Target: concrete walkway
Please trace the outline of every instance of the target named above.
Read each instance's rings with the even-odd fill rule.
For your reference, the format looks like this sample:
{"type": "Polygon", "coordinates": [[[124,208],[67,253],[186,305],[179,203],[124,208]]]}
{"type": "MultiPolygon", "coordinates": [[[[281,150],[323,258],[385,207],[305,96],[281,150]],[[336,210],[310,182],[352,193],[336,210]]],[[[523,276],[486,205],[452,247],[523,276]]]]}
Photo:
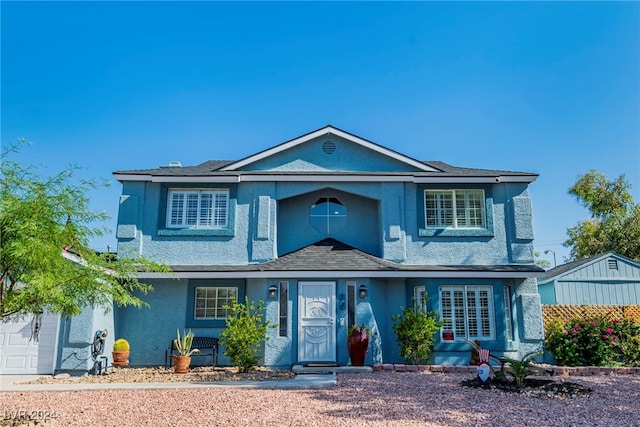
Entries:
{"type": "Polygon", "coordinates": [[[301,374],[290,380],[270,381],[243,381],[221,382],[170,382],[148,383],[94,383],[24,384],[20,383],[37,379],[41,375],[0,375],[0,392],[59,391],[106,390],[116,389],[139,390],[173,389],[234,387],[243,388],[274,389],[316,388],[329,387],[336,384],[336,373],[331,374],[301,374]]]}

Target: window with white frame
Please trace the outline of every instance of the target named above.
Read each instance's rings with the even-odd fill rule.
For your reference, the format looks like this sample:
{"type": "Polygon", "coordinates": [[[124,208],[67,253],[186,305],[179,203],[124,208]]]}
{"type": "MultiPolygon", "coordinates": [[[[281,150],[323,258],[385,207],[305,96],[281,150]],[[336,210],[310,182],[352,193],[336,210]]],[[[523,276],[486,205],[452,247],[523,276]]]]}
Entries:
{"type": "Polygon", "coordinates": [[[514,341],[513,330],[513,325],[511,303],[511,290],[509,286],[503,286],[503,292],[505,311],[506,335],[508,341],[514,341]]]}
{"type": "Polygon", "coordinates": [[[194,319],[218,319],[225,320],[229,312],[224,306],[229,306],[237,301],[238,291],[238,287],[196,287],[195,292],[194,319]]]}
{"type": "Polygon", "coordinates": [[[484,191],[480,189],[473,190],[425,190],[425,226],[428,228],[486,228],[486,220],[484,191]]]}
{"type": "Polygon", "coordinates": [[[280,281],[279,284],[279,337],[288,337],[288,321],[289,311],[288,307],[289,301],[288,293],[289,283],[288,281],[280,281]]]}
{"type": "Polygon", "coordinates": [[[415,306],[423,311],[427,312],[426,302],[427,304],[427,296],[425,286],[415,286],[414,289],[414,294],[415,306]]]}
{"type": "Polygon", "coordinates": [[[203,228],[216,229],[228,227],[229,194],[229,190],[171,190],[168,192],[167,215],[167,227],[174,228],[203,228]]]}
{"type": "Polygon", "coordinates": [[[490,340],[495,339],[494,305],[491,286],[481,286],[462,285],[458,286],[440,286],[441,314],[441,319],[443,323],[442,332],[453,332],[456,339],[461,338],[472,340],[490,340]]]}

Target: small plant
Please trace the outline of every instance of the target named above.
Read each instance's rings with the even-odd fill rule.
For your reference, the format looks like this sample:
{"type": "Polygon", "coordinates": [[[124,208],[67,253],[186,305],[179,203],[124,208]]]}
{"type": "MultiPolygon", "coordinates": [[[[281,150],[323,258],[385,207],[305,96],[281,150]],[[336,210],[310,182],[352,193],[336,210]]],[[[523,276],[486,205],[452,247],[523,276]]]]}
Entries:
{"type": "Polygon", "coordinates": [[[363,324],[352,324],[348,329],[347,336],[351,336],[355,331],[361,332],[360,333],[365,330],[367,335],[370,335],[370,329],[363,324]]]}
{"type": "Polygon", "coordinates": [[[258,361],[257,353],[261,344],[268,339],[267,332],[269,327],[276,327],[264,319],[264,302],[260,300],[257,306],[253,302],[249,302],[246,296],[244,304],[236,302],[229,306],[223,307],[228,310],[229,314],[226,320],[226,328],[220,333],[220,341],[225,350],[224,354],[229,357],[231,364],[237,367],[239,372],[243,373],[248,372],[257,365],[258,361]]]}
{"type": "Polygon", "coordinates": [[[177,330],[177,339],[174,340],[174,345],[176,349],[180,356],[190,356],[195,353],[196,354],[200,353],[200,349],[192,349],[192,344],[194,336],[195,336],[190,329],[188,333],[183,331],[183,335],[181,336],[179,330],[177,330]]]}
{"type": "Polygon", "coordinates": [[[424,364],[428,362],[434,349],[435,335],[441,325],[436,312],[432,311],[426,311],[416,305],[414,298],[412,307],[402,308],[402,314],[392,316],[393,330],[396,334],[396,339],[400,347],[400,354],[407,364],[424,364]]]}
{"type": "Polygon", "coordinates": [[[527,377],[536,373],[539,371],[534,366],[535,362],[533,358],[541,353],[538,351],[533,351],[526,354],[519,360],[506,357],[500,359],[506,361],[509,365],[511,369],[502,371],[506,375],[512,377],[517,387],[523,387],[526,377],[527,377]]]}
{"type": "MultiPolygon", "coordinates": [[[[538,373],[542,368],[536,365],[534,358],[543,352],[535,350],[526,354],[520,359],[515,359],[503,356],[499,357],[489,355],[489,359],[494,361],[500,363],[500,370],[496,372],[491,364],[489,366],[496,379],[500,381],[507,381],[507,376],[512,377],[515,385],[519,388],[523,386],[527,377],[534,374],[538,373]],[[510,369],[505,369],[505,364],[509,364],[510,369]]],[[[482,348],[476,343],[463,338],[465,342],[478,351],[482,348]]]]}
{"type": "Polygon", "coordinates": [[[117,340],[116,340],[113,345],[113,351],[119,352],[124,351],[128,351],[130,350],[130,346],[127,340],[121,338],[117,340]]]}

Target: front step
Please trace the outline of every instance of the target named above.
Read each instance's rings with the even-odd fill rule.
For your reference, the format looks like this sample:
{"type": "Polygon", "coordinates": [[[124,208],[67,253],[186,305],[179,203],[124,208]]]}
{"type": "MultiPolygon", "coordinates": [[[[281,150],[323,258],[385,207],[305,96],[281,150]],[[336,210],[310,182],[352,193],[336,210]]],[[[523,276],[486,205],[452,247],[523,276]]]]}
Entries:
{"type": "Polygon", "coordinates": [[[292,371],[297,374],[325,374],[348,373],[369,373],[373,372],[372,366],[313,366],[293,365],[292,371]]]}

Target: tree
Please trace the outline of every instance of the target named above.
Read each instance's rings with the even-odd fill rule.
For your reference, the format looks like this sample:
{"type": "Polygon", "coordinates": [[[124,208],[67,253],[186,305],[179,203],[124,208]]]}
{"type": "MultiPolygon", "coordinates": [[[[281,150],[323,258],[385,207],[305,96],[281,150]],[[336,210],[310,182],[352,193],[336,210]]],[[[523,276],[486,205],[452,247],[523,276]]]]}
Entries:
{"type": "Polygon", "coordinates": [[[551,268],[551,263],[547,260],[540,258],[540,252],[536,251],[535,253],[534,251],[534,261],[535,265],[545,270],[547,270],[551,268]]]}
{"type": "Polygon", "coordinates": [[[0,195],[0,321],[5,322],[30,314],[38,314],[44,311],[70,316],[79,314],[84,307],[91,306],[109,309],[114,302],[120,306],[129,305],[139,307],[145,304],[136,294],[146,294],[152,287],[137,280],[138,271],[168,271],[167,267],[139,258],[116,258],[114,253],[98,253],[89,247],[89,239],[109,232],[106,228],[96,225],[108,218],[105,212],[94,212],[89,209],[88,191],[99,186],[95,181],[75,180],[76,167],[71,167],[53,176],[40,176],[34,166],[24,167],[19,163],[10,159],[25,144],[21,142],[2,151],[0,195]]]}
{"type": "Polygon", "coordinates": [[[569,237],[563,245],[571,248],[571,258],[575,260],[611,251],[636,260],[640,260],[640,205],[634,202],[630,192],[631,185],[626,179],[624,174],[620,175],[615,181],[608,181],[603,174],[595,170],[591,170],[579,178],[575,184],[569,189],[569,193],[577,198],[578,202],[587,208],[591,214],[591,218],[585,220],[568,229],[567,233],[569,237]]]}

